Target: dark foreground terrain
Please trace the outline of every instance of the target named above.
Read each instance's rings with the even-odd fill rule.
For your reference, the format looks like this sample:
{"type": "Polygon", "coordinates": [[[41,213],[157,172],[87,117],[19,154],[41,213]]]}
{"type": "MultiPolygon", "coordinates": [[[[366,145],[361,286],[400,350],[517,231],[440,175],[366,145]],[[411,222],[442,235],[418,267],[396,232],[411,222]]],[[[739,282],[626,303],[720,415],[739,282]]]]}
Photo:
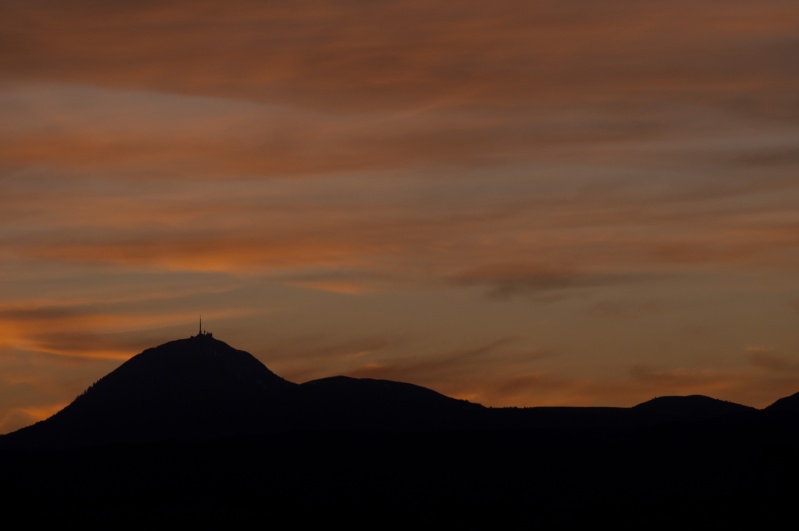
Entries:
{"type": "Polygon", "coordinates": [[[5,517],[18,516],[28,524],[73,522],[117,527],[149,525],[154,523],[240,525],[340,523],[350,528],[405,528],[424,524],[446,529],[547,529],[606,524],[619,528],[682,529],[763,528],[794,517],[797,497],[796,437],[770,435],[766,439],[730,442],[723,438],[695,439],[656,432],[623,440],[580,434],[576,437],[540,436],[532,434],[324,434],[282,434],[264,438],[185,445],[125,445],[59,450],[7,450],[0,453],[5,517]]]}
{"type": "Polygon", "coordinates": [[[493,409],[454,400],[417,386],[386,381],[331,378],[299,385],[282,380],[246,354],[204,335],[146,350],[89,388],[81,397],[50,419],[0,438],[0,483],[3,514],[8,522],[138,529],[160,523],[206,527],[278,527],[319,526],[379,529],[574,529],[588,526],[630,529],[792,528],[799,492],[799,396],[786,397],[763,411],[702,396],[658,398],[632,408],[567,408],[493,409]]]}

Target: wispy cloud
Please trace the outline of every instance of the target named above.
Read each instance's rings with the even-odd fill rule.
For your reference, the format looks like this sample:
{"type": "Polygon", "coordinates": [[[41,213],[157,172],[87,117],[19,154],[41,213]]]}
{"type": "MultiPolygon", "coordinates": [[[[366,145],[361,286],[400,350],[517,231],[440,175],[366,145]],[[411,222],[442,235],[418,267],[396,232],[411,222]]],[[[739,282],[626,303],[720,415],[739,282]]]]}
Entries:
{"type": "Polygon", "coordinates": [[[774,348],[762,345],[751,345],[746,350],[749,362],[753,365],[766,371],[777,374],[794,374],[799,373],[799,360],[796,356],[792,357],[776,352],[774,348]]]}
{"type": "Polygon", "coordinates": [[[795,5],[777,0],[753,4],[714,1],[698,4],[679,1],[656,4],[626,1],[607,6],[556,6],[549,2],[459,3],[453,7],[411,1],[372,3],[354,2],[332,5],[318,1],[265,4],[241,0],[224,5],[178,0],[160,4],[120,5],[98,9],[96,5],[50,2],[9,6],[4,20],[5,52],[0,57],[3,69],[17,76],[35,79],[57,78],[109,86],[145,87],[180,93],[201,93],[253,99],[282,100],[293,104],[360,108],[393,107],[467,100],[495,104],[510,101],[537,103],[579,99],[597,101],[607,98],[639,102],[667,90],[695,100],[739,92],[741,86],[775,91],[788,99],[792,81],[790,66],[795,65],[795,5]],[[147,28],[147,39],[141,39],[142,27],[147,28]],[[683,16],[688,7],[693,16],[683,16]]]}
{"type": "Polygon", "coordinates": [[[633,275],[593,273],[572,271],[567,269],[560,270],[544,264],[529,263],[531,264],[502,264],[484,267],[464,272],[452,279],[457,284],[469,286],[476,285],[488,286],[490,296],[500,299],[522,294],[543,298],[561,295],[568,291],[628,282],[637,280],[633,275]]]}

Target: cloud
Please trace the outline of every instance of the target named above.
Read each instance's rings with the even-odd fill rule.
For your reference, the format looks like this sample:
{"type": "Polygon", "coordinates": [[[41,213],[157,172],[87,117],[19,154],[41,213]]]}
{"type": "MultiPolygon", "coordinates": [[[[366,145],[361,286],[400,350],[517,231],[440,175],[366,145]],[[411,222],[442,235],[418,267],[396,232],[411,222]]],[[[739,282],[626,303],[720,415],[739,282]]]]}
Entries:
{"type": "MultiPolygon", "coordinates": [[[[574,158],[604,166],[616,151],[651,163],[655,148],[684,133],[682,123],[696,121],[707,112],[700,109],[674,109],[669,113],[644,107],[633,114],[629,109],[584,105],[577,109],[533,109],[520,113],[517,109],[433,108],[411,113],[379,110],[366,113],[341,109],[297,110],[266,103],[143,91],[120,91],[75,85],[22,83],[0,88],[0,103],[8,120],[0,128],[0,161],[13,167],[46,166],[72,170],[102,170],[149,179],[230,178],[268,179],[435,166],[462,168],[506,166],[534,161],[538,164],[571,163],[574,158]]],[[[695,133],[697,145],[708,143],[703,126],[695,133]]],[[[729,122],[731,118],[710,116],[717,121],[729,122]]]]}
{"type": "Polygon", "coordinates": [[[386,379],[423,385],[449,396],[486,404],[505,405],[515,399],[529,402],[536,392],[528,387],[524,393],[513,393],[514,383],[531,375],[543,373],[534,369],[557,354],[551,348],[533,348],[519,344],[518,338],[508,337],[493,341],[444,352],[428,352],[391,358],[379,357],[367,360],[349,370],[345,374],[353,377],[386,379]],[[501,381],[499,392],[491,386],[501,381]]]}
{"type": "Polygon", "coordinates": [[[631,368],[630,373],[634,380],[655,388],[667,388],[678,394],[707,394],[727,384],[727,379],[724,375],[712,370],[701,370],[681,368],[666,370],[659,370],[643,365],[636,365],[631,368]],[[697,389],[705,389],[700,393],[696,392],[697,389]]]}
{"type": "Polygon", "coordinates": [[[770,149],[753,150],[738,157],[736,162],[741,164],[748,165],[759,168],[778,168],[795,169],[799,164],[799,155],[794,149],[786,148],[772,148],[770,149]]]}
{"type": "MultiPolygon", "coordinates": [[[[291,336],[280,342],[270,342],[265,350],[269,352],[270,364],[280,368],[282,376],[292,381],[302,382],[344,373],[352,366],[360,367],[366,360],[381,356],[386,352],[403,346],[407,341],[398,335],[374,333],[376,334],[340,338],[335,334],[318,333],[299,336],[291,336]]],[[[361,329],[354,332],[364,334],[361,329]]]]}
{"type": "MultiPolygon", "coordinates": [[[[432,355],[391,364],[380,363],[368,365],[348,373],[352,377],[376,377],[409,381],[420,378],[428,379],[440,377],[467,370],[476,362],[486,362],[488,357],[492,363],[496,361],[497,351],[514,342],[514,338],[505,338],[472,348],[462,349],[438,355],[432,355]]],[[[532,358],[527,356],[527,362],[532,358]]]]}
{"type": "Polygon", "coordinates": [[[602,318],[615,319],[630,319],[662,313],[667,309],[668,305],[661,301],[655,300],[630,301],[626,300],[603,300],[590,307],[588,311],[590,315],[602,318]]]}
{"type": "Polygon", "coordinates": [[[102,265],[135,270],[237,274],[278,274],[285,282],[322,289],[352,292],[415,285],[460,287],[485,286],[492,296],[502,299],[518,294],[557,297],[584,290],[646,281],[710,267],[741,268],[792,268],[797,213],[787,204],[797,190],[782,190],[756,204],[773,207],[721,207],[715,202],[690,203],[640,196],[622,182],[620,190],[564,189],[541,193],[549,182],[508,176],[487,180],[481,174],[461,181],[361,175],[338,179],[269,183],[211,181],[191,186],[169,182],[127,183],[123,180],[77,179],[60,183],[42,179],[38,193],[33,193],[29,179],[7,179],[8,194],[0,202],[20,222],[8,225],[0,236],[5,254],[30,263],[96,266],[102,265]]]}
{"type": "Polygon", "coordinates": [[[561,270],[550,266],[533,263],[529,264],[510,263],[484,267],[465,271],[451,279],[456,285],[473,286],[488,286],[490,297],[502,299],[525,294],[534,296],[553,297],[563,297],[565,292],[633,281],[634,277],[621,274],[606,274],[586,272],[576,272],[565,268],[561,270]]]}
{"type": "MultiPolygon", "coordinates": [[[[2,331],[1,348],[66,358],[79,362],[95,360],[125,360],[149,346],[148,341],[164,340],[164,330],[185,325],[194,316],[187,318],[181,299],[158,299],[107,301],[83,304],[62,303],[48,306],[18,305],[0,305],[0,331],[2,331]],[[162,306],[161,310],[155,309],[156,304],[162,306]]],[[[218,321],[247,314],[247,310],[237,309],[215,309],[212,317],[218,321]]]]}
{"type": "Polygon", "coordinates": [[[155,269],[207,272],[220,272],[253,271],[312,265],[358,265],[358,255],[352,252],[352,245],[346,242],[302,241],[290,241],[274,242],[220,237],[216,239],[206,235],[193,239],[186,237],[165,238],[160,240],[135,239],[131,241],[93,242],[61,245],[54,243],[43,245],[26,245],[19,250],[23,256],[44,260],[54,260],[68,262],[102,263],[150,267],[155,269]]]}
{"type": "MultiPolygon", "coordinates": [[[[34,261],[187,271],[248,273],[310,266],[363,271],[401,283],[425,277],[426,284],[484,285],[500,299],[515,293],[559,294],[625,281],[625,275],[709,267],[791,267],[795,239],[797,182],[789,171],[797,121],[769,107],[799,109],[791,68],[796,59],[794,6],[777,0],[754,6],[704,3],[683,17],[684,2],[642,6],[637,1],[576,8],[548,2],[459,3],[457,9],[418,2],[272,3],[237,1],[222,9],[210,2],[125,6],[50,2],[9,6],[0,61],[6,73],[0,86],[0,173],[4,188],[0,217],[15,224],[0,236],[6,252],[34,261]]],[[[363,282],[294,279],[308,287],[351,293],[365,288],[363,282]]]]}
{"type": "Polygon", "coordinates": [[[88,84],[283,102],[304,106],[364,109],[430,106],[464,101],[498,105],[511,101],[545,106],[560,101],[615,99],[619,101],[639,101],[667,91],[686,99],[711,98],[717,100],[744,87],[788,95],[794,88],[791,73],[796,62],[796,7],[789,2],[776,0],[752,4],[711,1],[698,5],[681,1],[653,5],[623,0],[610,6],[571,6],[546,2],[460,2],[452,7],[412,1],[371,3],[353,2],[330,4],[317,1],[264,3],[247,0],[227,3],[223,9],[215,3],[174,1],[157,4],[101,6],[94,3],[46,2],[8,6],[0,31],[4,37],[0,65],[10,75],[31,79],[57,79],[88,84]],[[692,17],[683,16],[690,6],[692,17]]]}
{"type": "Polygon", "coordinates": [[[776,352],[774,348],[761,345],[753,345],[746,348],[748,360],[752,365],[763,370],[781,375],[799,373],[799,360],[794,359],[776,352]]]}
{"type": "Polygon", "coordinates": [[[305,270],[298,270],[287,275],[278,275],[272,278],[288,285],[302,288],[346,295],[357,295],[380,292],[403,284],[405,280],[387,272],[377,272],[372,270],[352,268],[345,269],[327,268],[313,268],[305,270]]]}

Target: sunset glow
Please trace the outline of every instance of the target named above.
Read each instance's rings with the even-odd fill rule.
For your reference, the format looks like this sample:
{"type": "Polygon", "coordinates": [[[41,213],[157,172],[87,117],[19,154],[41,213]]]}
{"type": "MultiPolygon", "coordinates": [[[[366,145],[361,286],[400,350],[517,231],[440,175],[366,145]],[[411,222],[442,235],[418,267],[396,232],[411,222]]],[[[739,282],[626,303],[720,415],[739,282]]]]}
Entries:
{"type": "Polygon", "coordinates": [[[125,3],[0,0],[0,405],[0,434],[51,415],[121,362],[147,348],[195,333],[199,314],[214,336],[259,358],[274,372],[295,383],[339,374],[410,382],[490,406],[582,405],[630,406],[656,396],[702,394],[761,408],[799,389],[799,5],[793,0],[556,2],[547,0],[480,2],[257,1],[125,3]]]}

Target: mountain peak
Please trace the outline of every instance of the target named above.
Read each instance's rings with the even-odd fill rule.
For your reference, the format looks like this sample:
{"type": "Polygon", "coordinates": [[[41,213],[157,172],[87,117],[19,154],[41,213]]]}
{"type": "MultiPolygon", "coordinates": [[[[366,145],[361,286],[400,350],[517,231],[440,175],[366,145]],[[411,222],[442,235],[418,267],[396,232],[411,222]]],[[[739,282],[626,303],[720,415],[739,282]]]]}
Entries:
{"type": "MultiPolygon", "coordinates": [[[[276,433],[289,431],[430,432],[494,429],[528,430],[540,428],[543,418],[551,426],[565,426],[586,429],[597,425],[597,418],[639,425],[662,424],[681,424],[731,418],[757,410],[749,407],[700,395],[659,397],[633,407],[611,412],[592,407],[573,411],[562,408],[532,408],[531,413],[499,410],[452,398],[414,384],[375,379],[335,376],[298,384],[287,381],[274,373],[251,354],[234,348],[201,329],[197,335],[168,342],[139,353],[96,382],[66,407],[50,418],[2,437],[2,443],[8,446],[69,446],[166,441],[194,441],[276,433]]],[[[793,409],[799,401],[799,394],[776,402],[770,410],[793,409]]]]}
{"type": "Polygon", "coordinates": [[[209,334],[202,334],[185,339],[175,340],[146,350],[131,358],[87,390],[85,396],[100,389],[125,387],[127,392],[140,393],[141,388],[154,392],[159,385],[169,385],[158,392],[193,394],[198,391],[233,391],[240,393],[251,387],[265,389],[295,385],[276,375],[249,353],[234,348],[209,334]],[[235,388],[228,388],[232,384],[235,388]]]}
{"type": "Polygon", "coordinates": [[[276,415],[284,399],[296,389],[297,385],[276,375],[249,353],[236,349],[205,332],[189,338],[171,341],[137,354],[89,387],[70,404],[50,418],[20,431],[36,433],[35,439],[58,440],[63,443],[103,442],[201,438],[214,433],[234,434],[250,431],[254,417],[267,420],[276,415]]]}
{"type": "Polygon", "coordinates": [[[234,348],[201,329],[197,335],[168,342],[135,355],[92,385],[65,408],[46,420],[4,436],[5,441],[15,446],[74,446],[165,441],[193,441],[300,430],[436,430],[467,427],[483,407],[445,396],[432,390],[412,384],[381,380],[333,377],[299,385],[279,377],[249,353],[234,348]]]}

